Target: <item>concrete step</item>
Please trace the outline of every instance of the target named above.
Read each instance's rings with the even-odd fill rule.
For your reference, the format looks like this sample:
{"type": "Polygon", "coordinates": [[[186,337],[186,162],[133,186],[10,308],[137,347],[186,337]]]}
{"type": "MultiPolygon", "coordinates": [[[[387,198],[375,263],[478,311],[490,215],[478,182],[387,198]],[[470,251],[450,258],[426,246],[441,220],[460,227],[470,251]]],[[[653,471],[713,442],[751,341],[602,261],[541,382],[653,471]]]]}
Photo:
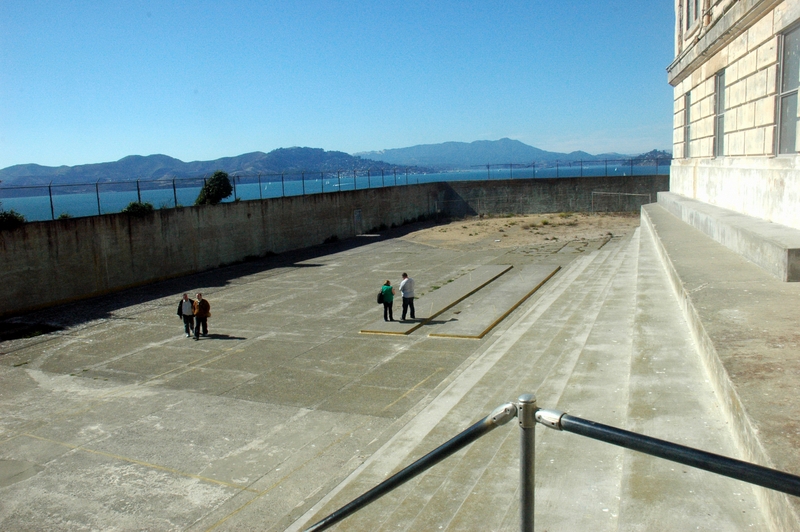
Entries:
{"type": "MultiPolygon", "coordinates": [[[[638,274],[629,385],[629,396],[626,429],[722,455],[738,457],[731,433],[722,413],[720,402],[712,387],[655,247],[652,233],[642,229],[638,257],[638,274]]],[[[623,474],[620,496],[619,530],[712,530],[717,531],[764,530],[766,525],[759,510],[753,488],[748,484],[632,451],[624,451],[623,474]]],[[[607,423],[602,417],[594,420],[607,423]]]]}
{"type": "Polygon", "coordinates": [[[669,192],[658,192],[658,205],[662,207],[681,220],[702,232],[706,235],[761,267],[781,281],[800,281],[800,232],[796,229],[743,214],[669,192]]]}
{"type": "MultiPolygon", "coordinates": [[[[699,353],[736,444],[737,458],[796,474],[800,463],[800,431],[795,429],[800,423],[800,397],[796,392],[800,363],[797,353],[797,324],[800,319],[800,285],[781,281],[746,259],[674,216],[660,205],[648,205],[642,208],[642,229],[653,233],[656,248],[698,349],[699,353]]],[[[798,498],[756,487],[760,505],[772,530],[800,530],[800,505],[798,498]]]]}
{"type": "MultiPolygon", "coordinates": [[[[503,330],[486,350],[436,401],[401,433],[373,456],[373,461],[347,480],[329,497],[313,510],[319,518],[381,481],[392,472],[410,463],[468,426],[499,404],[536,389],[548,378],[553,390],[547,394],[550,401],[558,397],[553,381],[560,379],[562,392],[588,337],[615,272],[629,255],[630,241],[616,241],[565,269],[543,293],[514,321],[503,330]]],[[[407,530],[437,529],[460,530],[517,528],[518,505],[515,501],[518,478],[518,430],[514,427],[503,427],[347,520],[341,527],[348,530],[402,529],[407,530]]],[[[302,523],[311,523],[315,519],[307,514],[302,523]]]]}

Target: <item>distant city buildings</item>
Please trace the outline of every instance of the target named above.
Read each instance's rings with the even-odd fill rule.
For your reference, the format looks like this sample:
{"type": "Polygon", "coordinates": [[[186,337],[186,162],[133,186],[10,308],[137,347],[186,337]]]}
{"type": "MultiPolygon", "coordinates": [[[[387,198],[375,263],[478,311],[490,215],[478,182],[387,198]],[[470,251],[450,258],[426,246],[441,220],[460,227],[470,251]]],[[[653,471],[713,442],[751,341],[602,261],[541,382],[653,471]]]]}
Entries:
{"type": "Polygon", "coordinates": [[[800,0],[675,0],[675,59],[668,68],[668,80],[674,89],[673,155],[670,188],[672,192],[758,218],[800,229],[800,192],[798,116],[798,89],[800,85],[800,0]]]}

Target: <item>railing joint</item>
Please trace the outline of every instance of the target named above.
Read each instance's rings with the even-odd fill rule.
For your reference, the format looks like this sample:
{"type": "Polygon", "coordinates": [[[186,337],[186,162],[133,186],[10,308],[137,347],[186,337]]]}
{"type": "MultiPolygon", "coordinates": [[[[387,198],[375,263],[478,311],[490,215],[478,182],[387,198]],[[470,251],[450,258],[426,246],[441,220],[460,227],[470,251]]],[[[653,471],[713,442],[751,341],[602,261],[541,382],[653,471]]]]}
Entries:
{"type": "Polygon", "coordinates": [[[564,416],[564,412],[551,409],[537,409],[534,415],[537,422],[549,428],[561,431],[562,430],[561,421],[562,416],[564,416]]]}

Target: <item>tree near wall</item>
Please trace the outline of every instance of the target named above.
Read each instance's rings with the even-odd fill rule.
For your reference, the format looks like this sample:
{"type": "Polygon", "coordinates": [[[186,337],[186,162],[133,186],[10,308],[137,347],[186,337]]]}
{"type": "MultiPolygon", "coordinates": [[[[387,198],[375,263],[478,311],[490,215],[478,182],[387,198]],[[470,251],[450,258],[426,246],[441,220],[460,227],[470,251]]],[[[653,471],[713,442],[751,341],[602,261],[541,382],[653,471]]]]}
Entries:
{"type": "Polygon", "coordinates": [[[2,208],[2,203],[0,203],[0,230],[13,230],[27,222],[26,221],[25,217],[21,214],[12,209],[7,211],[2,208]]]}
{"type": "Polygon", "coordinates": [[[206,181],[199,194],[194,205],[201,205],[208,204],[215,205],[231,195],[233,190],[228,174],[223,171],[216,171],[211,178],[206,181]]]}

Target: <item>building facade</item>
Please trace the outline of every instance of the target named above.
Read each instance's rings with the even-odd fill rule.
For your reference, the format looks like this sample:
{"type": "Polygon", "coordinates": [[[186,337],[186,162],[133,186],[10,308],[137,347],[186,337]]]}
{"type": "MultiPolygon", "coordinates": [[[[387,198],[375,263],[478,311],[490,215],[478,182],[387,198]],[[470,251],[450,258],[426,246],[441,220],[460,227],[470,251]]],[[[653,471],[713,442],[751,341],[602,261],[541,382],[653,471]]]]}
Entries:
{"type": "Polygon", "coordinates": [[[798,131],[798,91],[800,87],[800,0],[675,0],[675,59],[668,68],[668,79],[674,90],[673,160],[671,170],[670,191],[681,195],[757,218],[800,229],[800,135],[798,131]]]}

